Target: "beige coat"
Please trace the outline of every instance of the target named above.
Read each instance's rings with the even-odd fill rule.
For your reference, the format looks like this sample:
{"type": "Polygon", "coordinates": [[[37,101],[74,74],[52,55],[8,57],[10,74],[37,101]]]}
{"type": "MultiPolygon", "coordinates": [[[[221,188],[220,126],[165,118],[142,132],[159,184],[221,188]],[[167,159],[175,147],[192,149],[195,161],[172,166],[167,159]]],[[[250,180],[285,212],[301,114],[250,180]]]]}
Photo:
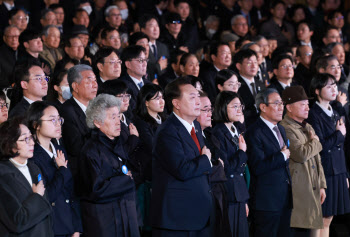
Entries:
{"type": "Polygon", "coordinates": [[[316,139],[310,140],[309,131],[315,132],[310,124],[306,124],[305,129],[297,123],[287,115],[286,115],[280,124],[285,128],[286,134],[290,142],[290,159],[289,166],[292,179],[293,208],[291,218],[291,227],[314,229],[319,229],[323,228],[322,210],[320,200],[320,188],[326,188],[326,182],[319,152],[322,150],[322,144],[316,139]]]}
{"type": "Polygon", "coordinates": [[[43,47],[43,51],[39,53],[42,58],[49,62],[52,72],[53,72],[57,61],[61,60],[62,58],[62,54],[60,50],[61,49],[55,49],[56,55],[57,53],[58,60],[56,61],[55,62],[54,58],[51,53],[48,47],[44,44],[43,47]]]}

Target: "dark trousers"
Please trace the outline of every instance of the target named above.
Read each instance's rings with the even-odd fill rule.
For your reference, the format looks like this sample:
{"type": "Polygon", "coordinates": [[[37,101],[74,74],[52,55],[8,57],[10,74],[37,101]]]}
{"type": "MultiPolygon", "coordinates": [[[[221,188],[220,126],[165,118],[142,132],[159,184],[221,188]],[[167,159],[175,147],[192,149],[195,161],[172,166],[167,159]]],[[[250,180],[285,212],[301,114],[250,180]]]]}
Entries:
{"type": "Polygon", "coordinates": [[[265,211],[252,211],[252,229],[253,237],[292,237],[293,235],[290,226],[291,209],[283,209],[285,210],[275,212],[265,211]]]}
{"type": "Polygon", "coordinates": [[[154,228],[152,230],[152,237],[211,237],[210,231],[210,227],[208,224],[206,227],[201,230],[197,231],[189,231],[171,230],[154,228]]]}

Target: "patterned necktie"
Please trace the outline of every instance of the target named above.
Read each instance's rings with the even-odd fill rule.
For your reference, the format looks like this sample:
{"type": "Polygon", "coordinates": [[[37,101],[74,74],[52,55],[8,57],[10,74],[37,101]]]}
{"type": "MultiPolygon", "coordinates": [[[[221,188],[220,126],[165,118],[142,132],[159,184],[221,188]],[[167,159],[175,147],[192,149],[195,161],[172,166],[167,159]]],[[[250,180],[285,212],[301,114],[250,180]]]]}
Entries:
{"type": "Polygon", "coordinates": [[[144,85],[142,81],[137,84],[139,86],[140,90],[143,86],[144,85]]]}
{"type": "Polygon", "coordinates": [[[284,146],[284,142],[282,137],[280,131],[276,125],[273,129],[276,133],[278,138],[279,143],[281,150],[284,146]]]}
{"type": "Polygon", "coordinates": [[[234,126],[232,124],[231,129],[234,134],[233,139],[232,137],[232,141],[237,145],[238,148],[239,144],[239,139],[237,135],[236,134],[236,130],[234,126]]]}
{"type": "Polygon", "coordinates": [[[201,148],[198,140],[196,135],[194,127],[192,127],[191,134],[191,136],[195,143],[198,149],[200,154],[201,154],[201,148]]]}

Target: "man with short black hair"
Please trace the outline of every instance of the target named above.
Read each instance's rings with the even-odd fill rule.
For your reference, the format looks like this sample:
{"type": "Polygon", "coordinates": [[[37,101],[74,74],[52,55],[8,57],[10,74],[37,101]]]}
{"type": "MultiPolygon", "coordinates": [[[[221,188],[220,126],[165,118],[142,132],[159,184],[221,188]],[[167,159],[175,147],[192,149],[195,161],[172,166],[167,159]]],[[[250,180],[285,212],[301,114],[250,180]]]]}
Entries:
{"type": "Polygon", "coordinates": [[[112,47],[117,50],[119,50],[121,47],[121,40],[119,32],[114,28],[109,26],[109,27],[104,28],[101,33],[101,44],[105,47],[112,47]]]}
{"type": "Polygon", "coordinates": [[[112,48],[100,48],[95,55],[94,62],[95,68],[95,72],[97,76],[97,81],[99,86],[103,84],[105,81],[112,80],[119,78],[121,73],[121,66],[122,62],[119,58],[116,50],[112,48]]]}
{"type": "Polygon", "coordinates": [[[275,76],[271,79],[270,83],[269,88],[275,88],[279,93],[281,96],[284,89],[293,85],[292,80],[294,76],[293,60],[292,57],[287,54],[282,54],[275,57],[272,62],[273,70],[275,76]]]}

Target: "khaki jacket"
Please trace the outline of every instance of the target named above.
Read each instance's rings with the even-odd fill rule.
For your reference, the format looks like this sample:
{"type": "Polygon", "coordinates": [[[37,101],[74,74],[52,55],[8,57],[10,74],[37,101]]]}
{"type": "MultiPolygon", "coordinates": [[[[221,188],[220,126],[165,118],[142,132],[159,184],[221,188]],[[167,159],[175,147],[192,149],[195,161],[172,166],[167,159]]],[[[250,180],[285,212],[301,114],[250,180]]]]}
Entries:
{"type": "Polygon", "coordinates": [[[55,62],[54,58],[51,53],[48,47],[43,44],[43,51],[39,53],[42,58],[49,62],[49,63],[51,67],[52,72],[53,72],[57,61],[61,60],[62,58],[62,54],[60,50],[59,49],[55,49],[55,51],[58,57],[58,60],[56,61],[55,62]]]}
{"type": "Polygon", "coordinates": [[[310,124],[306,124],[305,128],[286,115],[280,124],[284,127],[290,143],[290,159],[289,166],[292,179],[293,208],[291,218],[291,227],[314,229],[319,229],[323,228],[322,209],[320,201],[320,188],[326,188],[326,182],[320,156],[319,154],[322,149],[321,143],[316,139],[310,140],[309,131],[315,133],[314,130],[310,124]]]}

